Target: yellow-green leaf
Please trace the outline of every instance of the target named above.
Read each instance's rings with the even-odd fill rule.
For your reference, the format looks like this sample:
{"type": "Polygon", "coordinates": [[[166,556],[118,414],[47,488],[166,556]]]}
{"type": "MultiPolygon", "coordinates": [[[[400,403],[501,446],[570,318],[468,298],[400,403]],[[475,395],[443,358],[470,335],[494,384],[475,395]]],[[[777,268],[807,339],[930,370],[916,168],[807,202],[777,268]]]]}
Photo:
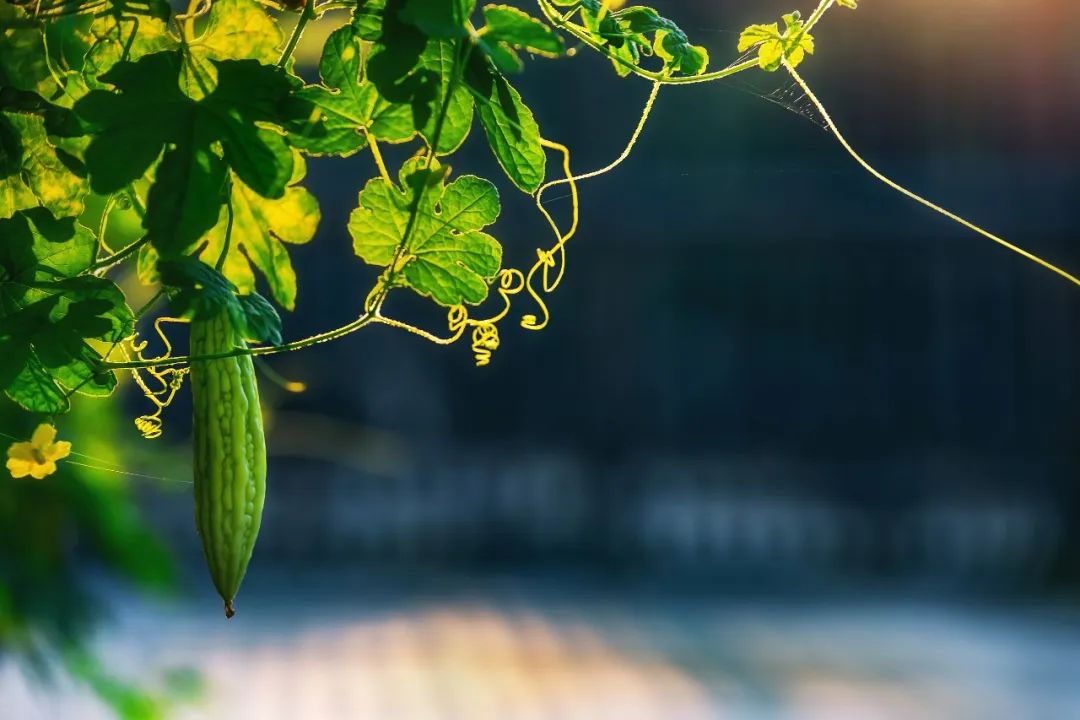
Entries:
{"type": "MultiPolygon", "coordinates": [[[[254,266],[264,275],[275,300],[290,311],[295,307],[297,288],[296,275],[285,244],[299,245],[309,242],[314,235],[321,217],[317,201],[311,193],[296,184],[304,175],[302,158],[297,153],[295,166],[298,170],[282,198],[267,199],[252,191],[237,177],[233,176],[231,197],[233,213],[233,225],[229,251],[222,269],[225,276],[245,295],[255,290],[254,266]]],[[[199,257],[208,264],[215,265],[224,247],[227,225],[227,210],[223,210],[219,223],[206,237],[207,245],[199,257]]]]}
{"type": "Polygon", "coordinates": [[[195,100],[200,100],[217,88],[217,69],[212,61],[231,59],[254,59],[266,64],[274,64],[278,58],[278,48],[284,37],[278,25],[255,0],[216,0],[211,7],[205,31],[184,49],[184,62],[181,70],[180,84],[185,94],[195,100]]]}

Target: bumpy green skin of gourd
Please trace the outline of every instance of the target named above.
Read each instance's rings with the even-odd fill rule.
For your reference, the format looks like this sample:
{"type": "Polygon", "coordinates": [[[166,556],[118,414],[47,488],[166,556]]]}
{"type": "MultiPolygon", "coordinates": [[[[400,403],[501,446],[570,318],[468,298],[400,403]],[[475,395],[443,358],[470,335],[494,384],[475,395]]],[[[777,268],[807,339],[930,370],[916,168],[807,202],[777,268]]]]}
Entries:
{"type": "MultiPolygon", "coordinates": [[[[259,532],[265,497],[266,450],[257,385],[251,356],[192,362],[190,373],[193,404],[195,519],[213,583],[224,601],[226,617],[233,617],[233,602],[244,576],[259,532]]],[[[225,311],[211,318],[191,322],[190,351],[192,356],[223,353],[245,345],[243,338],[235,331],[225,311]]]]}

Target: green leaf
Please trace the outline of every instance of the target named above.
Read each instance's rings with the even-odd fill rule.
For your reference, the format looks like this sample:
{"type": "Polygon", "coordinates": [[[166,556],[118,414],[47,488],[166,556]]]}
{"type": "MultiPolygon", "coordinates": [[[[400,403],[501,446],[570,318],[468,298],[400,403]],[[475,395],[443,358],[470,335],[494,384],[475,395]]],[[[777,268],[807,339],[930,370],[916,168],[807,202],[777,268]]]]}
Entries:
{"type": "Polygon", "coordinates": [[[156,263],[157,278],[167,289],[172,312],[178,316],[194,319],[204,319],[212,317],[223,311],[229,311],[229,306],[235,303],[235,287],[219,272],[212,267],[191,256],[179,256],[175,257],[159,259],[156,263]]]}
{"type": "MultiPolygon", "coordinates": [[[[95,259],[97,243],[94,233],[71,218],[56,219],[43,207],[17,213],[12,219],[0,220],[0,236],[5,240],[0,245],[0,282],[4,283],[5,293],[12,294],[20,286],[28,290],[35,283],[73,277],[84,271],[95,259]]],[[[21,294],[14,297],[21,299],[21,294]]]]}
{"type": "Polygon", "coordinates": [[[184,46],[183,63],[179,80],[182,91],[194,100],[201,100],[217,88],[219,79],[215,61],[234,59],[251,59],[270,65],[278,61],[278,48],[283,40],[283,34],[277,22],[270,18],[260,4],[254,0],[215,0],[210,9],[205,30],[199,37],[184,46]]]}
{"type": "Polygon", "coordinates": [[[152,17],[140,17],[137,23],[130,21],[122,21],[110,14],[95,18],[88,31],[93,40],[84,58],[82,72],[84,79],[90,88],[99,89],[107,86],[99,81],[98,77],[104,74],[118,63],[124,61],[134,61],[146,55],[178,48],[179,42],[170,32],[165,20],[152,17]]]}
{"type": "Polygon", "coordinates": [[[166,152],[157,168],[154,182],[147,195],[146,212],[143,224],[155,248],[164,256],[178,255],[186,251],[216,224],[223,199],[227,169],[225,162],[204,143],[202,133],[195,131],[195,140],[181,144],[166,152]]]}
{"type": "Polygon", "coordinates": [[[145,56],[137,61],[119,63],[99,79],[115,87],[116,91],[98,90],[90,92],[75,105],[75,111],[88,125],[94,136],[86,152],[86,161],[92,190],[100,195],[117,192],[141,177],[157,159],[165,145],[190,134],[195,112],[194,104],[180,90],[177,83],[180,61],[176,52],[162,52],[145,56]]]}
{"type": "Polygon", "coordinates": [[[666,30],[658,30],[655,35],[653,49],[656,55],[665,61],[665,66],[685,75],[698,75],[703,73],[707,68],[709,61],[709,54],[703,47],[691,45],[684,35],[666,30]]]}
{"type": "Polygon", "coordinates": [[[778,24],[764,25],[752,25],[745,29],[740,36],[738,47],[739,52],[744,52],[755,47],[759,48],[758,57],[759,67],[773,73],[782,66],[785,60],[794,68],[801,64],[807,54],[814,54],[814,38],[804,30],[804,25],[799,12],[783,15],[785,30],[781,32],[778,24]]]}
{"type": "Polygon", "coordinates": [[[283,134],[262,125],[278,121],[278,108],[291,91],[290,81],[281,70],[252,60],[214,61],[218,69],[218,87],[199,103],[181,93],[177,84],[181,61],[176,51],[148,55],[133,63],[121,62],[101,78],[115,86],[118,92],[93,91],[76,104],[75,110],[96,133],[85,154],[92,188],[99,193],[115,192],[142,176],[168,145],[148,197],[144,225],[154,246],[164,256],[185,252],[218,222],[227,168],[231,168],[249,188],[265,198],[282,198],[293,172],[293,156],[283,134]]]}
{"type": "Polygon", "coordinates": [[[209,265],[191,256],[159,260],[157,266],[161,282],[167,287],[173,312],[180,316],[195,319],[205,319],[223,312],[228,313],[233,326],[248,340],[277,344],[281,342],[281,319],[270,303],[256,293],[238,296],[236,287],[221,273],[209,265]]]}
{"type": "MultiPolygon", "coordinates": [[[[323,84],[302,88],[291,103],[291,109],[297,119],[288,126],[289,140],[292,145],[311,154],[348,156],[367,146],[367,138],[362,129],[369,127],[375,117],[377,94],[373,85],[361,81],[360,75],[363,52],[361,32],[352,25],[336,29],[326,40],[319,66],[323,84]]],[[[401,109],[407,116],[405,122],[409,122],[408,108],[404,105],[401,109]]]]}
{"type": "MultiPolygon", "coordinates": [[[[303,160],[297,159],[297,174],[281,199],[266,199],[255,193],[238,178],[233,178],[231,195],[233,222],[229,250],[223,268],[224,275],[243,293],[253,293],[255,286],[254,266],[264,275],[275,300],[289,310],[294,309],[297,291],[296,276],[285,244],[306,244],[314,235],[320,219],[319,203],[311,193],[295,184],[303,178],[303,160]]],[[[212,265],[216,263],[224,247],[227,225],[227,211],[223,210],[218,224],[206,237],[207,245],[200,255],[204,262],[212,265]]]]}
{"type": "Polygon", "coordinates": [[[501,266],[502,248],[496,240],[480,230],[495,221],[501,211],[497,189],[492,183],[474,176],[464,176],[446,186],[442,173],[418,168],[418,162],[407,163],[400,175],[402,189],[381,178],[370,180],[359,195],[359,205],[350,216],[349,229],[357,255],[370,264],[383,267],[393,262],[399,246],[404,250],[398,266],[405,284],[443,306],[452,306],[464,303],[478,304],[487,297],[490,280],[496,276],[501,266]],[[414,207],[415,219],[410,223],[414,207]]]}
{"type": "MultiPolygon", "coordinates": [[[[419,69],[438,79],[431,102],[432,111],[423,125],[418,130],[430,146],[436,146],[437,153],[441,155],[453,153],[460,147],[470,133],[473,122],[474,98],[462,82],[453,82],[453,91],[447,103],[446,97],[451,88],[451,78],[454,70],[456,46],[452,43],[444,40],[431,40],[420,57],[419,69]],[[446,112],[442,125],[438,126],[438,114],[445,105],[446,112]],[[436,132],[439,137],[436,144],[436,132]]],[[[414,118],[418,119],[414,109],[414,118]]]]}
{"type": "Polygon", "coordinates": [[[632,66],[638,65],[641,57],[654,54],[664,61],[665,69],[685,75],[701,75],[707,68],[709,57],[705,48],[691,44],[689,38],[677,24],[648,7],[634,6],[610,12],[597,0],[584,0],[580,2],[559,2],[555,4],[577,7],[585,26],[593,35],[595,41],[606,46],[611,54],[614,67],[620,75],[628,75],[632,66]]]}
{"type": "MultiPolygon", "coordinates": [[[[324,46],[320,67],[323,85],[304,87],[297,93],[290,109],[296,120],[288,126],[291,145],[313,154],[350,155],[367,145],[366,131],[381,141],[396,143],[410,141],[419,131],[431,145],[435,142],[438,111],[443,107],[454,66],[454,44],[444,40],[428,40],[420,53],[411,58],[412,64],[398,77],[401,68],[389,64],[399,51],[376,45],[369,67],[374,64],[376,78],[380,71],[388,73],[383,84],[387,94],[383,93],[377,83],[361,76],[363,51],[361,34],[355,26],[345,26],[332,33],[324,46]]],[[[472,124],[473,102],[466,89],[458,84],[446,106],[446,117],[439,132],[438,152],[443,154],[455,151],[467,136],[472,124]]]]}
{"type": "Polygon", "coordinates": [[[429,37],[436,38],[456,38],[465,37],[468,32],[466,24],[475,9],[476,0],[404,0],[404,4],[398,15],[404,21],[416,27],[429,37]]]}
{"type": "Polygon", "coordinates": [[[548,57],[557,57],[562,54],[564,48],[562,39],[547,25],[515,7],[504,5],[487,5],[482,9],[486,24],[480,32],[479,46],[503,72],[514,72],[522,70],[523,64],[513,48],[548,57]]]}
{"type": "Polygon", "coordinates": [[[236,296],[238,312],[234,314],[233,320],[234,326],[244,336],[246,340],[276,345],[282,343],[281,320],[277,312],[267,300],[257,293],[236,296]]]}
{"type": "Polygon", "coordinates": [[[357,29],[362,39],[370,41],[378,40],[382,34],[383,22],[383,16],[386,10],[387,0],[358,0],[353,15],[352,23],[357,29]]]}
{"type": "Polygon", "coordinates": [[[0,255],[0,355],[6,359],[0,365],[0,382],[11,399],[34,412],[57,413],[67,411],[69,390],[92,395],[108,395],[116,385],[115,375],[98,369],[99,354],[87,342],[93,340],[115,344],[133,332],[133,316],[119,287],[104,278],[78,275],[92,259],[97,246],[93,233],[70,219],[57,220],[41,207],[0,222],[0,237],[5,238],[0,255]]]}
{"type": "Polygon", "coordinates": [[[7,3],[0,3],[0,85],[36,93],[46,98],[51,98],[63,89],[56,82],[50,72],[46,58],[46,46],[40,29],[8,27],[4,21],[10,19],[28,19],[28,13],[7,3]]]}
{"type": "Polygon", "coordinates": [[[0,217],[9,217],[16,211],[41,204],[58,216],[78,216],[84,209],[83,200],[89,189],[81,164],[75,158],[60,150],[48,140],[45,119],[38,114],[2,111],[0,115],[0,217]]]}
{"type": "Polygon", "coordinates": [[[512,182],[521,190],[528,193],[535,192],[546,177],[546,156],[541,143],[539,128],[531,111],[523,102],[518,92],[503,75],[490,69],[483,62],[472,62],[465,80],[476,99],[477,114],[496,158],[512,182]]]}

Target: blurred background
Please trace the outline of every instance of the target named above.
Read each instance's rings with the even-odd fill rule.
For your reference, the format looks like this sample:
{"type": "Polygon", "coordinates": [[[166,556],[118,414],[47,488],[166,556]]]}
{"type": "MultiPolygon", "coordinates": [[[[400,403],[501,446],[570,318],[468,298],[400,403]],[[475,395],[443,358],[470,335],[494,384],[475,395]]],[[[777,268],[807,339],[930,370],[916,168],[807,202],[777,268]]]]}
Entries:
{"type": "MultiPolygon", "coordinates": [[[[466,344],[444,350],[384,327],[271,361],[274,370],[309,387],[291,396],[264,382],[271,466],[263,531],[233,621],[226,622],[206,576],[191,519],[186,398],[167,411],[165,439],[146,444],[122,416],[110,434],[116,466],[166,480],[108,475],[174,560],[170,592],[149,597],[83,559],[98,548],[84,531],[62,542],[63,565],[104,610],[84,642],[101,666],[66,679],[0,656],[0,717],[21,720],[110,718],[100,694],[130,717],[347,720],[1030,719],[1080,718],[1080,416],[1077,403],[1080,295],[1064,281],[923,209],[875,182],[849,159],[781,75],[751,73],[727,83],[664,89],[635,153],[616,172],[582,185],[583,218],[548,330],[533,335],[508,324],[491,368],[476,369],[466,344]]],[[[1068,269],[1080,269],[1075,232],[1080,220],[1080,67],[1072,36],[1080,7],[1068,0],[863,0],[857,12],[830,12],[804,73],[862,155],[894,179],[1068,269]]],[[[532,63],[518,84],[547,136],[571,146],[578,171],[604,166],[624,148],[646,98],[647,82],[615,79],[607,62],[587,52],[572,60],[532,63]]],[[[284,319],[293,338],[354,318],[374,277],[354,256],[343,225],[373,167],[359,157],[309,163],[309,186],[322,202],[323,222],[314,242],[292,253],[301,278],[297,312],[284,319]]],[[[710,50],[716,68],[733,59],[739,29],[791,10],[791,0],[659,0],[654,4],[710,50]]],[[[525,265],[550,238],[528,199],[508,187],[496,231],[513,265],[525,265]]],[[[477,130],[453,164],[457,173],[500,174],[477,130]]],[[[388,310],[441,327],[443,315],[402,296],[388,310]]],[[[140,556],[148,546],[134,524],[118,533],[118,545],[140,556]]],[[[25,496],[7,503],[15,516],[37,511],[25,496]]],[[[131,417],[148,409],[131,393],[122,411],[131,417]]],[[[305,38],[310,75],[321,36],[305,38]]],[[[76,447],[101,429],[72,428],[76,447]]],[[[28,541],[13,536],[8,551],[22,552],[28,541]]]]}

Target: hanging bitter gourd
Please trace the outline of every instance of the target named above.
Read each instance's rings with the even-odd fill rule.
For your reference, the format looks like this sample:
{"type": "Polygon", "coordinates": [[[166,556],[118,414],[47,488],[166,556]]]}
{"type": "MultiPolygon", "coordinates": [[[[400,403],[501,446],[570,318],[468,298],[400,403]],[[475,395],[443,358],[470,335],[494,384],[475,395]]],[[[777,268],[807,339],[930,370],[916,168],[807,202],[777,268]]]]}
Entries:
{"type": "MultiPolygon", "coordinates": [[[[191,362],[191,381],[193,408],[195,519],[212,580],[223,600],[227,618],[234,614],[233,601],[245,574],[259,531],[265,496],[266,452],[260,404],[252,357],[242,356],[191,362]]],[[[244,339],[232,324],[229,312],[223,310],[212,317],[192,320],[189,348],[193,357],[224,353],[246,346],[244,339]]]]}

